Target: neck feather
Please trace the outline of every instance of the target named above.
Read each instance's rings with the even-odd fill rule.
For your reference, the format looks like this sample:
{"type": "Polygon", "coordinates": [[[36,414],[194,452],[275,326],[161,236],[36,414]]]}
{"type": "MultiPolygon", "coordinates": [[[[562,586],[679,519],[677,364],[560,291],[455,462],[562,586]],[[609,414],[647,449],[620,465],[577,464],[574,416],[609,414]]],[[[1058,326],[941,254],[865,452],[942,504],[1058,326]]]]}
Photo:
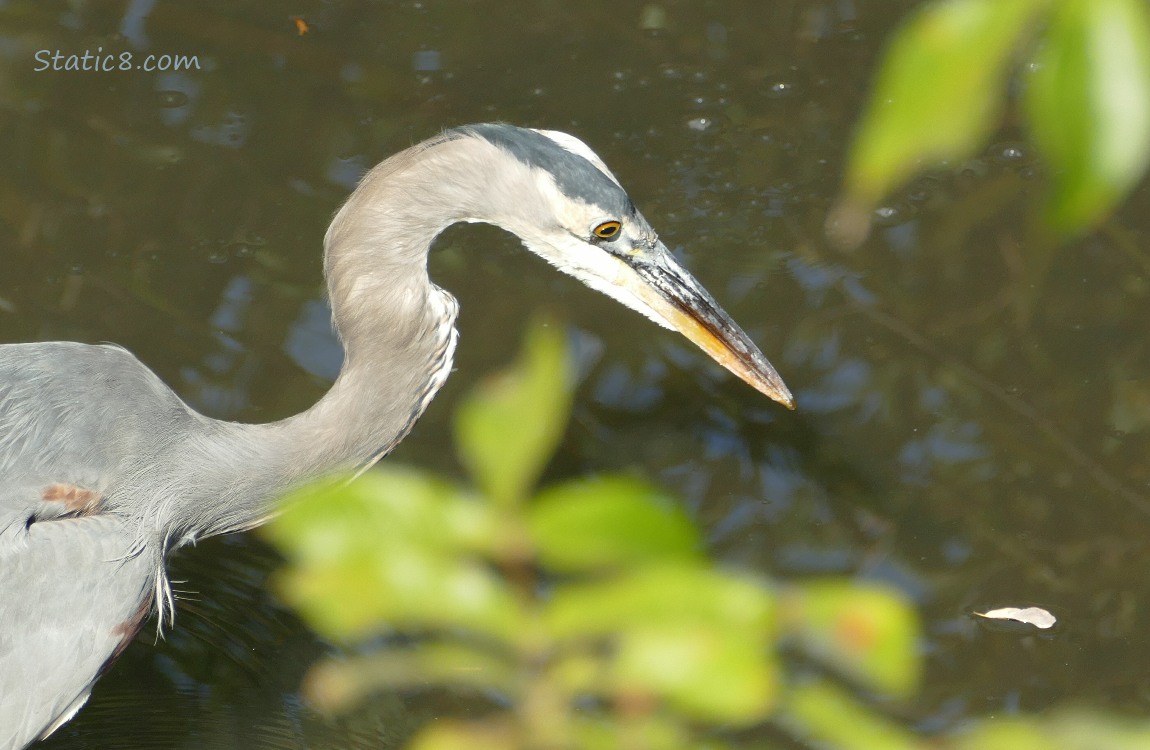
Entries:
{"type": "Polygon", "coordinates": [[[460,182],[467,179],[433,180],[427,176],[438,172],[425,163],[444,156],[436,152],[451,147],[450,143],[411,148],[380,164],[367,175],[335,217],[325,237],[325,269],[335,325],[346,351],[342,370],[330,391],[311,409],[279,424],[280,431],[313,448],[314,460],[300,463],[309,475],[358,468],[386,453],[405,435],[443,383],[449,369],[455,340],[456,301],[430,282],[427,271],[427,253],[434,238],[448,226],[470,215],[474,208],[464,197],[480,190],[460,191],[460,182]]]}
{"type": "MultiPolygon", "coordinates": [[[[206,452],[232,454],[228,465],[238,466],[238,472],[211,489],[212,499],[200,494],[198,518],[219,519],[207,528],[199,526],[196,536],[207,536],[257,525],[274,509],[274,501],[293,486],[315,477],[365,468],[393,448],[407,433],[447,378],[456,339],[454,298],[430,282],[427,272],[427,251],[434,238],[450,224],[484,214],[472,196],[483,195],[487,175],[463,167],[445,181],[442,170],[427,169],[426,160],[450,159],[450,143],[412,148],[385,161],[370,172],[335,217],[325,239],[325,267],[335,326],[346,351],[340,374],[327,394],[309,410],[282,421],[263,425],[217,424],[203,444],[206,452]],[[441,175],[439,180],[428,179],[428,173],[441,175]]],[[[169,528],[167,537],[179,543],[182,530],[169,528]]]]}

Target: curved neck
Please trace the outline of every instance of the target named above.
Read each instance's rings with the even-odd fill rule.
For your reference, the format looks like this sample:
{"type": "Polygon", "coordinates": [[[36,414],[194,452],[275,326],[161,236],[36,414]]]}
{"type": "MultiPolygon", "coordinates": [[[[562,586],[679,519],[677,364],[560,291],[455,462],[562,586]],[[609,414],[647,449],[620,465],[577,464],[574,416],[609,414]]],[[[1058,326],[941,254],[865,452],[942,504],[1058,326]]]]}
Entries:
{"type": "Polygon", "coordinates": [[[475,207],[469,197],[481,193],[482,185],[469,186],[466,174],[452,175],[457,179],[428,179],[435,171],[423,162],[443,157],[437,152],[452,146],[448,143],[412,148],[385,161],[368,173],[334,218],[325,237],[325,271],[335,327],[346,351],[341,373],[327,394],[312,408],[277,425],[278,430],[312,451],[293,473],[311,475],[359,468],[389,451],[405,435],[443,383],[451,363],[457,307],[453,298],[430,282],[427,271],[427,253],[435,237],[448,226],[473,214],[475,207]]]}
{"type": "MultiPolygon", "coordinates": [[[[404,437],[448,376],[455,342],[456,303],[452,297],[429,281],[426,255],[434,238],[448,225],[479,214],[472,196],[483,194],[486,175],[460,172],[451,180],[430,181],[420,161],[437,156],[432,149],[450,149],[451,143],[408,149],[377,166],[364,179],[337,214],[325,237],[325,268],[335,327],[345,349],[345,359],[334,385],[313,407],[298,415],[271,424],[217,424],[209,441],[200,441],[208,451],[236,469],[196,494],[197,519],[220,519],[208,528],[198,527],[197,536],[206,536],[254,526],[271,514],[276,498],[301,482],[319,476],[363,468],[387,453],[404,437]]],[[[181,529],[169,529],[168,539],[182,539],[181,529]]]]}

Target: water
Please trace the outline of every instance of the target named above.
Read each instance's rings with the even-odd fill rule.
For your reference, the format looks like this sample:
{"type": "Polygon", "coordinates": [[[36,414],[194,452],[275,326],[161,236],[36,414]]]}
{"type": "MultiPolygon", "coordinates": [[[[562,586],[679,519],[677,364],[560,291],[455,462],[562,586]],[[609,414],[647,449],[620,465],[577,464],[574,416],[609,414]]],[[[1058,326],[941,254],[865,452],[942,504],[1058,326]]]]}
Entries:
{"type": "MultiPolygon", "coordinates": [[[[916,601],[924,619],[928,671],[923,691],[906,715],[926,732],[952,727],[967,718],[1076,703],[1144,715],[1150,693],[1145,647],[1150,489],[1146,457],[1150,414],[1147,343],[1146,189],[1101,232],[1060,249],[1040,240],[1028,217],[1026,199],[1041,189],[1039,170],[1020,135],[1006,130],[981,157],[949,174],[923,180],[890,201],[871,240],[852,255],[832,250],[822,232],[880,42],[911,3],[738,1],[625,7],[605,2],[178,3],[155,2],[7,2],[0,17],[0,340],[113,340],[132,349],[194,406],[216,417],[265,422],[303,409],[321,395],[339,361],[321,300],[319,246],[327,221],[363,168],[447,126],[493,119],[575,132],[603,156],[666,241],[763,348],[797,394],[800,410],[787,414],[715,367],[689,345],[550,270],[498,231],[471,226],[448,231],[432,257],[432,275],[464,305],[456,374],[394,458],[458,475],[448,444],[452,403],[477,377],[509,359],[525,316],[544,307],[578,331],[585,370],[573,423],[551,477],[624,468],[650,475],[682,496],[721,558],[783,578],[836,574],[892,581],[916,601]],[[196,55],[201,69],[186,72],[35,71],[40,49],[72,54],[98,51],[196,55]],[[1055,610],[1063,626],[1047,639],[981,631],[966,615],[971,609],[1031,603],[1055,610]]],[[[45,748],[388,747],[428,716],[466,710],[462,697],[395,695],[350,718],[323,720],[302,707],[295,689],[307,665],[325,649],[264,588],[276,559],[257,539],[241,536],[206,542],[172,563],[184,595],[176,630],[156,645],[148,628],[98,688],[89,706],[45,748]]]]}

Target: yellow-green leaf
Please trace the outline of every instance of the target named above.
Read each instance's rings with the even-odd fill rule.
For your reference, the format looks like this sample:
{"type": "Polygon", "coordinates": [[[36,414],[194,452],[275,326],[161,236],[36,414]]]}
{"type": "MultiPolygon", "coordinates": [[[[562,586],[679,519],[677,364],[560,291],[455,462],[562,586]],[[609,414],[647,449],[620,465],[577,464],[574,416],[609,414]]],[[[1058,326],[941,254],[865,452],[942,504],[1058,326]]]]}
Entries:
{"type": "Polygon", "coordinates": [[[394,541],[425,544],[436,549],[489,549],[496,544],[500,535],[499,522],[493,511],[475,496],[450,482],[420,470],[389,463],[367,473],[350,483],[325,483],[304,488],[285,498],[285,510],[261,531],[289,558],[313,563],[363,552],[369,552],[394,541]]]}
{"type": "Polygon", "coordinates": [[[357,554],[319,564],[290,564],[275,576],[276,591],[318,632],[329,638],[351,642],[382,632],[386,628],[410,631],[463,629],[514,644],[527,632],[528,623],[510,586],[481,563],[430,552],[421,546],[395,543],[381,547],[375,554],[357,554]]]}
{"type": "Polygon", "coordinates": [[[1150,158],[1150,10],[1144,0],[1063,0],[1056,7],[1026,81],[1025,105],[1029,128],[1051,171],[1052,191],[1048,207],[1049,218],[1057,230],[1072,232],[1086,227],[1104,217],[1142,175],[1150,158]]]}
{"type": "MultiPolygon", "coordinates": [[[[793,686],[786,691],[777,716],[778,722],[810,746],[832,748],[839,750],[927,750],[938,746],[935,742],[921,739],[882,714],[864,705],[842,688],[823,679],[793,686]]],[[[1019,746],[1018,750],[1024,750],[1025,746],[1019,746]]]]}
{"type": "Polygon", "coordinates": [[[698,626],[724,632],[733,637],[765,644],[774,633],[775,603],[773,595],[757,581],[710,569],[702,565],[662,564],[644,567],[628,575],[593,583],[573,584],[558,587],[544,609],[544,622],[552,636],[559,639],[605,636],[645,627],[653,622],[675,627],[698,626]]]}
{"type": "Polygon", "coordinates": [[[680,718],[662,713],[651,713],[625,717],[603,716],[597,717],[589,712],[580,712],[572,724],[573,746],[582,750],[619,750],[626,747],[643,748],[647,750],[727,750],[726,746],[713,740],[706,743],[691,740],[690,734],[680,718]]]}
{"type": "Polygon", "coordinates": [[[456,441],[462,458],[481,489],[494,501],[504,507],[516,505],[525,499],[555,450],[569,418],[573,386],[573,373],[563,331],[556,326],[537,321],[528,330],[520,357],[514,366],[483,381],[459,406],[455,423],[456,441]]]}
{"type": "Polygon", "coordinates": [[[692,717],[702,720],[748,724],[765,718],[777,694],[777,672],[769,652],[758,639],[733,637],[724,631],[699,627],[676,627],[657,622],[628,632],[618,642],[610,677],[614,688],[621,695],[648,694],[661,697],[692,717]]]}
{"type": "Polygon", "coordinates": [[[955,750],[1055,750],[1058,746],[1044,729],[1034,721],[1019,717],[1006,717],[983,722],[968,728],[958,735],[954,744],[955,750]]]}
{"type": "Polygon", "coordinates": [[[476,721],[468,721],[452,719],[437,721],[423,728],[407,746],[408,750],[512,750],[523,746],[523,740],[519,728],[506,716],[497,715],[492,718],[476,721]]]}
{"type": "Polygon", "coordinates": [[[601,477],[570,482],[544,490],[529,509],[528,528],[544,567],[560,572],[575,571],[658,560],[695,559],[700,556],[700,538],[693,524],[671,499],[654,486],[640,479],[628,477],[601,477]]]}
{"type": "Polygon", "coordinates": [[[278,591],[318,632],[330,638],[350,641],[370,635],[388,627],[413,630],[462,628],[512,642],[524,632],[522,609],[509,584],[493,572],[478,552],[496,548],[503,536],[494,510],[451,484],[414,470],[391,466],[346,485],[325,485],[302,490],[289,499],[287,510],[266,528],[265,535],[283,552],[289,563],[277,576],[278,591]]]}
{"type": "Polygon", "coordinates": [[[846,180],[849,199],[869,207],[916,172],[947,160],[962,159],[974,152],[997,125],[1006,96],[1006,83],[1013,55],[1034,16],[1047,4],[1047,0],[943,0],[924,6],[897,32],[887,51],[851,153],[846,180]]]}
{"type": "Polygon", "coordinates": [[[988,719],[969,727],[958,735],[952,746],[957,750],[1080,750],[1084,748],[1104,748],[1108,750],[1144,750],[1150,746],[1150,724],[1145,719],[1073,708],[1045,712],[1039,716],[1017,716],[988,719]]]}
{"type": "Polygon", "coordinates": [[[333,713],[345,711],[382,690],[429,686],[460,686],[498,690],[507,695],[515,695],[519,688],[520,677],[511,662],[498,654],[463,643],[421,643],[407,649],[384,650],[345,658],[327,658],[312,667],[305,678],[302,690],[309,703],[323,711],[333,713]]]}
{"type": "Polygon", "coordinates": [[[909,601],[896,590],[880,585],[847,581],[820,581],[788,587],[783,598],[783,633],[793,638],[801,648],[840,672],[872,688],[896,697],[909,697],[917,687],[921,669],[918,639],[920,631],[916,612],[909,601]]]}

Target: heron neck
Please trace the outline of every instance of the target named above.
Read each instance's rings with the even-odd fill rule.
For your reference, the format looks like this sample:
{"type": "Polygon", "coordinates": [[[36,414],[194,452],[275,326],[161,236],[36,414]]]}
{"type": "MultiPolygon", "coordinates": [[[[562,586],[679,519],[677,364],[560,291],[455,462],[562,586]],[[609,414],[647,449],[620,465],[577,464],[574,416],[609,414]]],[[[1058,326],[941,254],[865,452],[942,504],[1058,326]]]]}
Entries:
{"type": "MultiPolygon", "coordinates": [[[[214,488],[220,523],[196,535],[205,536],[254,526],[269,515],[281,495],[308,479],[361,469],[387,453],[405,436],[442,385],[450,369],[455,341],[456,302],[451,296],[431,283],[427,273],[427,253],[434,238],[447,226],[473,213],[474,207],[459,199],[469,191],[465,180],[438,186],[422,177],[407,151],[377,166],[363,181],[334,219],[325,239],[325,267],[335,327],[346,351],[341,371],[330,390],[311,409],[282,421],[263,425],[232,425],[220,439],[251,459],[223,486],[214,488]],[[259,445],[261,456],[250,455],[252,445],[259,445]],[[276,467],[273,471],[259,471],[264,464],[276,467]]],[[[229,450],[222,443],[212,450],[229,450]]]]}
{"type": "Polygon", "coordinates": [[[307,412],[285,422],[282,430],[301,445],[311,445],[313,460],[300,462],[304,474],[310,475],[358,469],[386,454],[404,437],[442,385],[450,368],[455,340],[456,303],[451,296],[431,283],[427,271],[428,250],[437,235],[475,208],[461,199],[459,180],[430,181],[418,162],[428,152],[403,153],[377,166],[363,180],[333,220],[325,239],[325,271],[335,327],[346,352],[341,372],[329,392],[307,412]]]}
{"type": "Polygon", "coordinates": [[[345,362],[332,388],[311,409],[279,424],[280,436],[294,447],[298,459],[291,462],[285,475],[289,485],[319,475],[351,472],[364,468],[388,453],[406,436],[445,381],[451,367],[456,337],[454,300],[427,282],[426,289],[410,289],[413,296],[425,299],[416,313],[396,313],[392,306],[390,319],[376,331],[345,336],[345,362]]]}

